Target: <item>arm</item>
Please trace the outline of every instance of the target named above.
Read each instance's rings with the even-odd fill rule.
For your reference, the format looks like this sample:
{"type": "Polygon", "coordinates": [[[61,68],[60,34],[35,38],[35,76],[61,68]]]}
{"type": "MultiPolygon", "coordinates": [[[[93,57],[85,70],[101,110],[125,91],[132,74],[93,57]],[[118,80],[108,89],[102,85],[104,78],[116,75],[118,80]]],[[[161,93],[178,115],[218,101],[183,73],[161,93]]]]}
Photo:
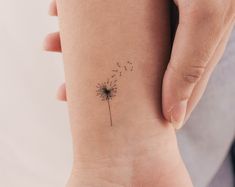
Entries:
{"type": "Polygon", "coordinates": [[[65,65],[65,71],[67,90],[67,96],[74,146],[74,164],[72,174],[68,186],[100,186],[104,187],[117,186],[162,186],[166,187],[179,186],[192,186],[179,154],[174,131],[163,119],[161,112],[161,84],[166,62],[168,61],[170,37],[169,30],[168,5],[165,0],[159,1],[145,0],[137,3],[133,0],[121,1],[85,0],[57,0],[60,23],[62,47],[65,65]]]}

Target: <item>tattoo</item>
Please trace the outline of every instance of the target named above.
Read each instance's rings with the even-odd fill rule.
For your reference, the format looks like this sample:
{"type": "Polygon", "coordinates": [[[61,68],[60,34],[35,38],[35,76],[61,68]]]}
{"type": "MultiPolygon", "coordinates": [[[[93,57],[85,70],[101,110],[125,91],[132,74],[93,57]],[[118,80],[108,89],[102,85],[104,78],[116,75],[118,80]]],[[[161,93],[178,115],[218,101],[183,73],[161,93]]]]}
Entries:
{"type": "Polygon", "coordinates": [[[121,63],[117,62],[117,66],[120,68],[121,68],[120,64],[121,63]]]}
{"type": "Polygon", "coordinates": [[[112,73],[111,78],[108,78],[106,82],[100,83],[99,82],[96,86],[97,90],[96,89],[97,96],[101,98],[102,101],[106,101],[108,105],[110,120],[110,126],[113,126],[112,114],[111,109],[111,101],[117,94],[117,84],[118,80],[117,75],[118,74],[120,78],[124,73],[125,72],[130,71],[128,72],[133,72],[133,63],[128,61],[127,61],[124,66],[121,66],[119,62],[116,63],[118,69],[114,69],[112,70],[113,74],[112,73]]]}

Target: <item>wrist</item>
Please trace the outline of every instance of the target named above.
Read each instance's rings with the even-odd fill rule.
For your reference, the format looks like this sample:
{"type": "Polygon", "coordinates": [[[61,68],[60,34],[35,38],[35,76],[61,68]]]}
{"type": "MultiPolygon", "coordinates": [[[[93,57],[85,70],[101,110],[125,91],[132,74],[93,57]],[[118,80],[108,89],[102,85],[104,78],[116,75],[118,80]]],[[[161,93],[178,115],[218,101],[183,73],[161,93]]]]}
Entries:
{"type": "Polygon", "coordinates": [[[149,120],[144,123],[128,124],[131,126],[124,131],[120,128],[115,128],[112,133],[101,133],[98,131],[87,132],[84,134],[80,134],[80,142],[79,140],[75,143],[74,164],[69,187],[73,187],[72,183],[77,183],[77,186],[108,187],[113,186],[138,186],[142,183],[144,187],[152,186],[147,182],[152,182],[156,186],[172,187],[172,184],[178,184],[185,187],[190,186],[190,180],[188,176],[179,154],[174,131],[171,127],[165,126],[158,120],[149,120]],[[174,177],[170,182],[168,178],[172,178],[172,173],[174,173],[174,177]],[[112,186],[110,183],[112,180],[112,186]]]}

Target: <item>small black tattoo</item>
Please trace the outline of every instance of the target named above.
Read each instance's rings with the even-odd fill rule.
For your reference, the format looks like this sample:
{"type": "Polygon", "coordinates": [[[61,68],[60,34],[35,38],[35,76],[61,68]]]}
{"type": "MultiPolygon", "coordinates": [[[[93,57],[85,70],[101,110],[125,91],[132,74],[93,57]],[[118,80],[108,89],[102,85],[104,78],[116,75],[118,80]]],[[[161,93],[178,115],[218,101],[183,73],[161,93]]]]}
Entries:
{"type": "MultiPolygon", "coordinates": [[[[112,114],[111,109],[111,101],[117,94],[117,90],[118,77],[122,77],[123,73],[124,75],[123,69],[120,63],[118,61],[116,64],[118,68],[119,69],[114,69],[112,70],[113,74],[112,73],[111,78],[107,79],[107,81],[102,83],[98,83],[96,86],[97,90],[96,91],[97,94],[96,95],[100,97],[102,101],[106,101],[108,105],[110,120],[110,126],[113,126],[112,114]]],[[[133,69],[133,63],[129,61],[125,63],[124,68],[125,72],[131,71],[132,73],[133,69]]]]}
{"type": "Polygon", "coordinates": [[[98,86],[96,92],[97,92],[97,96],[99,96],[100,97],[102,101],[107,101],[108,105],[109,112],[110,118],[110,123],[111,127],[113,125],[112,118],[111,108],[110,104],[110,100],[111,100],[116,96],[117,90],[117,85],[112,83],[112,80],[111,82],[107,81],[107,82],[101,84],[97,84],[98,86]]]}

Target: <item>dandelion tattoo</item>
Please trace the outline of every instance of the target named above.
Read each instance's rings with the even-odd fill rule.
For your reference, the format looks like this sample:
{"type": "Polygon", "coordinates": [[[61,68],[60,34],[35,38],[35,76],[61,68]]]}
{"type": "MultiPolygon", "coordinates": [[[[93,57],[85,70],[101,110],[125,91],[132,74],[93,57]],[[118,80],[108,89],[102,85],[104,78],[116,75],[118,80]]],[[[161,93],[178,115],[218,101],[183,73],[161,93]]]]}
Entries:
{"type": "Polygon", "coordinates": [[[96,87],[97,89],[96,91],[98,98],[99,96],[102,101],[106,101],[108,105],[110,120],[110,126],[113,126],[112,114],[111,109],[111,101],[117,94],[117,84],[118,80],[117,77],[121,77],[124,73],[128,71],[131,72],[133,71],[133,63],[128,61],[124,66],[121,66],[119,62],[116,63],[117,67],[117,69],[114,69],[112,70],[113,74],[112,74],[110,79],[106,79],[108,80],[106,82],[98,83],[96,87]],[[120,76],[117,76],[118,75],[120,76]]]}
{"type": "Polygon", "coordinates": [[[111,127],[113,125],[112,120],[112,115],[111,111],[110,102],[116,95],[117,91],[117,86],[116,84],[117,80],[113,81],[109,81],[109,80],[101,84],[98,84],[97,87],[97,96],[99,96],[100,97],[102,101],[107,101],[109,111],[110,119],[110,123],[111,127]]]}

